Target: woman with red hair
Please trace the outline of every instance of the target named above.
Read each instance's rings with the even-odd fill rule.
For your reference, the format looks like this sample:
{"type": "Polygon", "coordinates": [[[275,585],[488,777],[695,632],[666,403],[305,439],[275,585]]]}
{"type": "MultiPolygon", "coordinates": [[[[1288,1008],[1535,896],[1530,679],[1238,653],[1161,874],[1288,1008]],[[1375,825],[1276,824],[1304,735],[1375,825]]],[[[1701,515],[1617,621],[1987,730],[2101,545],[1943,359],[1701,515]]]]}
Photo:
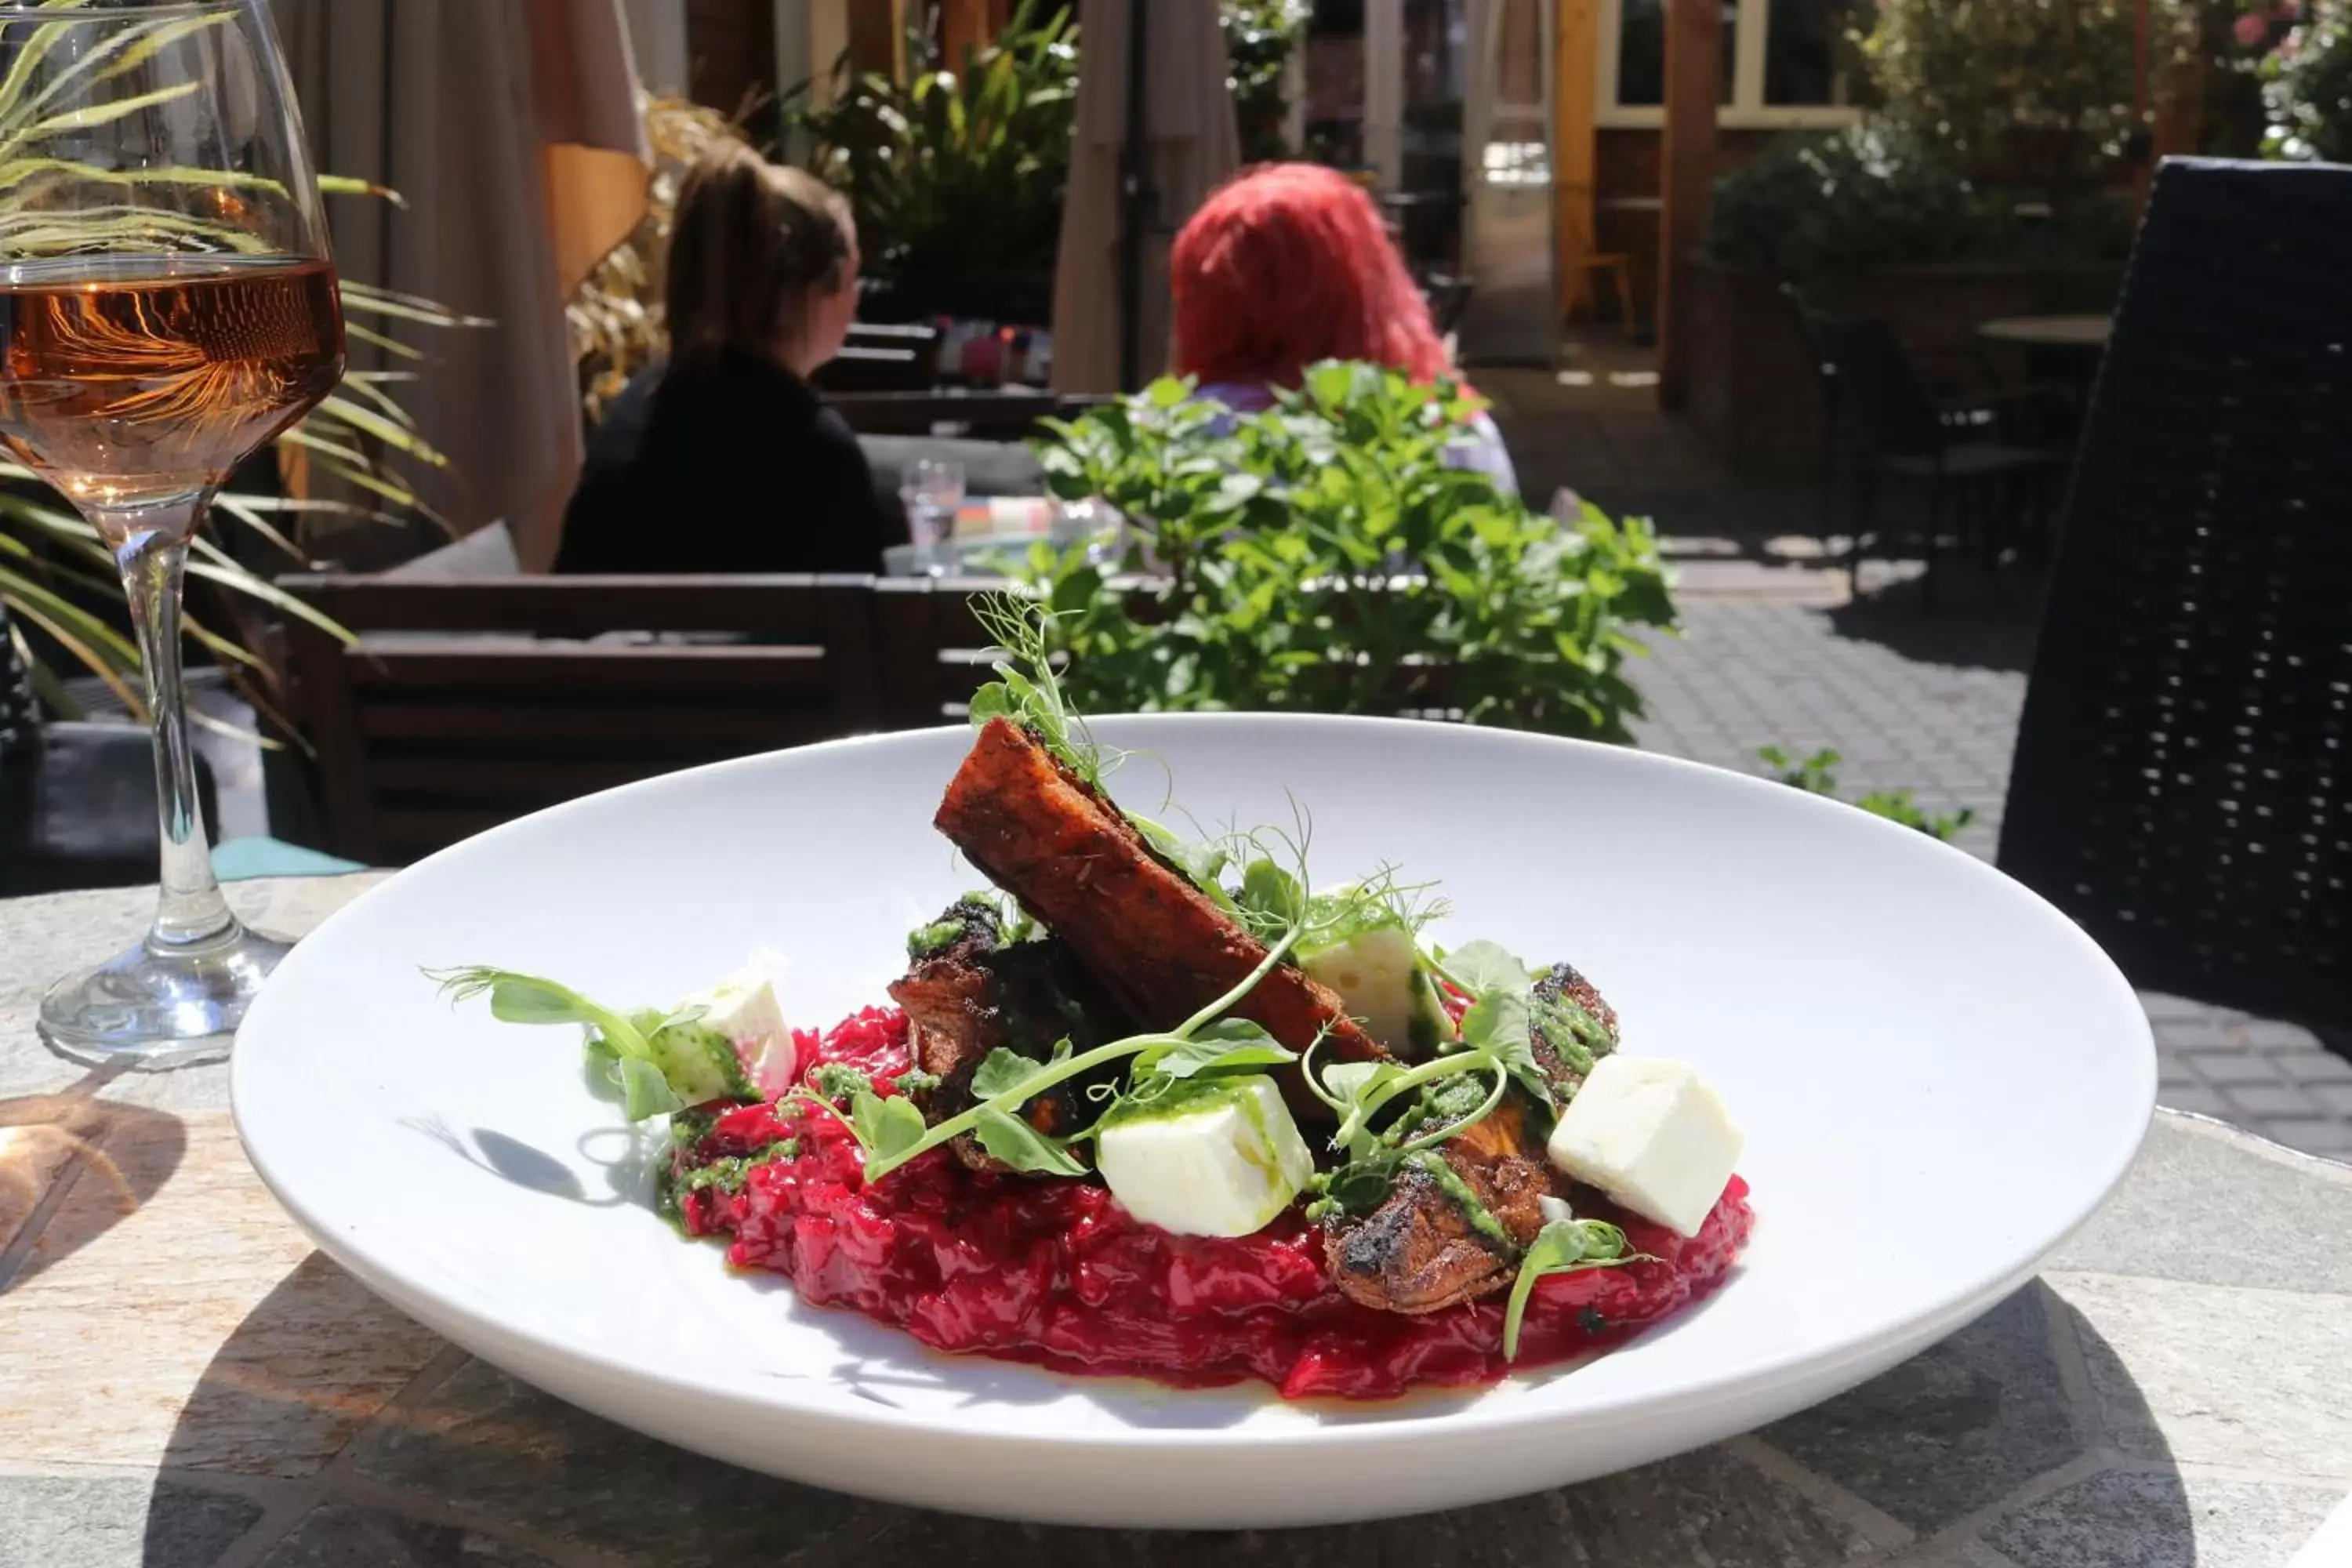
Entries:
{"type": "MultiPolygon", "coordinates": [[[[1175,371],[1198,379],[1200,394],[1244,413],[1270,405],[1272,387],[1297,387],[1305,366],[1327,359],[1367,361],[1389,366],[1425,383],[1449,372],[1448,357],[1427,310],[1366,192],[1349,177],[1322,165],[1293,163],[1265,165],[1245,173],[1213,192],[1175,237],[1171,256],[1175,371]]],[[[1499,433],[1484,413],[1475,415],[1450,452],[1453,466],[1485,471],[1515,491],[1515,474],[1499,433]]]]}

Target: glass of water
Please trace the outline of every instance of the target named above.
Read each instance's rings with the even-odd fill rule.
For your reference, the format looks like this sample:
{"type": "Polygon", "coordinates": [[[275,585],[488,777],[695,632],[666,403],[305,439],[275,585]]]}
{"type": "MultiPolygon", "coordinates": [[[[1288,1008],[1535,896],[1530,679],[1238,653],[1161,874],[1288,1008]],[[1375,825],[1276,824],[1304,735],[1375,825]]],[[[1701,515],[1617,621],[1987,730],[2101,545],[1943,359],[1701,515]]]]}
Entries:
{"type": "Polygon", "coordinates": [[[924,458],[912,462],[904,472],[899,494],[905,508],[919,569],[930,575],[945,575],[952,563],[955,517],[964,500],[965,478],[961,463],[953,460],[924,458]]]}

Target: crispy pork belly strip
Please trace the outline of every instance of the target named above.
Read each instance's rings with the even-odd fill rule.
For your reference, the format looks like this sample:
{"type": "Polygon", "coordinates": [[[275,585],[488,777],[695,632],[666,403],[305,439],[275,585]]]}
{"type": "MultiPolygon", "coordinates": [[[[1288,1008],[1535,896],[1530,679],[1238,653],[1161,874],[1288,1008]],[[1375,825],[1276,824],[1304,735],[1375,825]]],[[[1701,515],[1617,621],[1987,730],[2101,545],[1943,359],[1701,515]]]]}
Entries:
{"type": "MultiPolygon", "coordinates": [[[[1066,943],[1090,974],[1146,1026],[1171,1027],[1244,980],[1264,960],[1267,950],[1182,875],[1158,858],[1122,812],[1067,771],[1024,729],[1001,717],[989,721],[949,787],[934,824],[982,872],[1066,943]]],[[[1387,1053],[1345,1014],[1338,995],[1288,965],[1272,971],[1233,1011],[1257,1023],[1286,1047],[1302,1051],[1328,1029],[1321,1060],[1374,1059],[1387,1053]]],[[[1295,1112],[1328,1121],[1328,1112],[1289,1072],[1284,1089],[1295,1112]]]]}
{"type": "Polygon", "coordinates": [[[1335,1285],[1349,1298],[1371,1309],[1411,1314],[1431,1312],[1491,1293],[1509,1284],[1517,1271],[1517,1251],[1532,1242],[1544,1222],[1538,1200],[1546,1194],[1565,1194],[1566,1183],[1552,1172],[1525,1120],[1523,1103],[1514,1094],[1483,1121],[1437,1148],[1441,1159],[1508,1234],[1514,1246],[1508,1251],[1478,1233],[1463,1204],[1428,1172],[1409,1169],[1397,1181],[1388,1199],[1370,1215],[1326,1222],[1326,1266],[1335,1285]]]}

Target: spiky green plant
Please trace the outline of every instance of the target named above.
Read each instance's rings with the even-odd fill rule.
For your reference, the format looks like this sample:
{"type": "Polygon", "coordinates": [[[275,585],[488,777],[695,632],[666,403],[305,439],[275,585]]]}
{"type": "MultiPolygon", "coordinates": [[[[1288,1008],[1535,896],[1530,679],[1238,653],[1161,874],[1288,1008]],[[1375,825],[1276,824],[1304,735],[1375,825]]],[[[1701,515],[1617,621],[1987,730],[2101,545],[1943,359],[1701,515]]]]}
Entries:
{"type": "Polygon", "coordinates": [[[1057,240],[1075,113],[1078,56],[1069,6],[1024,0],[998,37],[958,61],[942,59],[919,26],[908,31],[909,56],[922,62],[903,83],[881,73],[854,74],[845,55],[835,66],[832,100],[821,107],[808,107],[804,83],[784,106],[788,120],[812,139],[812,168],[849,196],[856,209],[862,248],[877,274],[909,282],[1051,272],[1057,240]]]}
{"type": "MultiPolygon", "coordinates": [[[[268,242],[242,225],[134,200],[140,189],[182,185],[215,197],[226,209],[241,201],[286,194],[283,184],[257,174],[145,166],[123,171],[68,155],[73,136],[199,91],[195,79],[110,99],[103,89],[164,50],[228,20],[224,13],[171,14],[72,40],[70,58],[46,70],[74,32],[72,15],[32,26],[16,44],[0,76],[0,245],[15,254],[268,250],[268,242]],[[125,202],[100,205],[51,199],[64,185],[121,185],[125,202]]],[[[125,630],[115,560],[90,526],[24,465],[0,460],[0,604],[9,611],[7,635],[45,704],[65,717],[79,712],[59,671],[39,658],[25,629],[32,627],[100,679],[132,714],[144,717],[139,652],[125,630]]],[[[277,439],[282,471],[331,481],[358,500],[306,494],[307,483],[286,486],[291,495],[224,491],[214,504],[297,565],[309,563],[304,522],[320,513],[387,520],[406,513],[435,517],[408,474],[447,466],[397,395],[413,370],[351,371],[334,394],[277,439]]],[[[268,611],[304,617],[345,634],[235,558],[215,537],[198,536],[188,571],[199,589],[186,628],[257,710],[283,728],[274,674],[259,646],[268,611]]],[[[406,364],[422,359],[401,328],[483,325],[428,301],[345,280],[341,289],[349,335],[406,364]]],[[[320,190],[402,203],[396,193],[363,181],[328,176],[320,190]]],[[[46,0],[63,15],[84,9],[85,0],[46,0]]]]}

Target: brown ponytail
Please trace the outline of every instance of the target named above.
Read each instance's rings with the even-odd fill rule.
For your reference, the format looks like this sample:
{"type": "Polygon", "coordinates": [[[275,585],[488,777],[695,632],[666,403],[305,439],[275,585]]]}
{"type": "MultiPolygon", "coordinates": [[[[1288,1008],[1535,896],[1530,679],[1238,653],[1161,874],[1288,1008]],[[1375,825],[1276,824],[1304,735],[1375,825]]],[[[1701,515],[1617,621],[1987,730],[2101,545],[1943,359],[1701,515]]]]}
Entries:
{"type": "Polygon", "coordinates": [[[848,206],[838,193],[804,170],[771,163],[740,142],[712,146],[688,172],[679,189],[667,267],[666,306],[673,367],[705,365],[728,351],[762,357],[772,354],[781,329],[800,311],[811,291],[828,295],[840,288],[851,245],[848,206]]]}

